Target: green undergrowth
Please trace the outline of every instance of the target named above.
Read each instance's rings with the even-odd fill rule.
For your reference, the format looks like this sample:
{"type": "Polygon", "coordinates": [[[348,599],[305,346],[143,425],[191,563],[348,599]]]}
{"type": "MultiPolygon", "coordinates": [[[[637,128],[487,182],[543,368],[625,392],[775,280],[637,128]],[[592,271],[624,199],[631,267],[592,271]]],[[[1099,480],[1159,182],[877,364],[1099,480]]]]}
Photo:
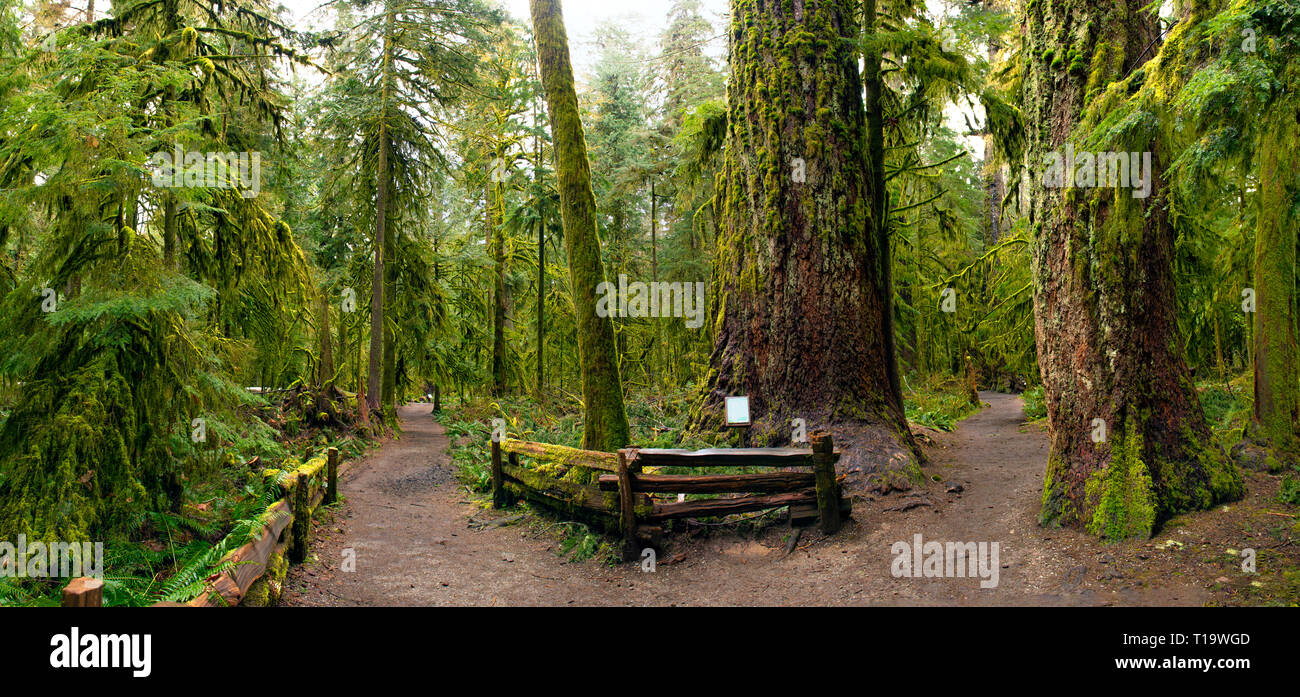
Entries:
{"type": "Polygon", "coordinates": [[[952,431],[960,421],[979,411],[982,405],[971,403],[964,385],[955,379],[942,380],[931,379],[914,388],[908,386],[903,394],[906,417],[909,421],[942,431],[952,431]]]}
{"type": "Polygon", "coordinates": [[[1209,382],[1198,384],[1197,389],[1200,401],[1208,423],[1214,433],[1216,442],[1227,449],[1240,440],[1253,412],[1253,400],[1250,374],[1244,374],[1229,381],[1226,385],[1222,382],[1209,382]]]}
{"type": "Polygon", "coordinates": [[[1021,393],[1021,398],[1023,405],[1023,412],[1027,421],[1035,421],[1047,417],[1047,412],[1044,387],[1040,384],[1025,390],[1021,393]]]}
{"type": "MultiPolygon", "coordinates": [[[[103,540],[104,605],[109,606],[145,606],[164,601],[185,602],[198,597],[205,588],[204,580],[231,567],[221,558],[241,546],[266,522],[261,515],[281,494],[276,481],[263,478],[261,471],[273,465],[286,472],[331,447],[337,447],[343,461],[359,458],[372,443],[349,435],[332,441],[322,430],[291,439],[262,442],[251,440],[241,445],[260,450],[261,461],[254,468],[233,446],[211,462],[192,463],[190,470],[193,480],[185,487],[185,502],[178,512],[146,511],[131,523],[132,534],[103,540]]],[[[0,606],[58,606],[62,590],[70,578],[30,578],[0,577],[0,606]]]]}

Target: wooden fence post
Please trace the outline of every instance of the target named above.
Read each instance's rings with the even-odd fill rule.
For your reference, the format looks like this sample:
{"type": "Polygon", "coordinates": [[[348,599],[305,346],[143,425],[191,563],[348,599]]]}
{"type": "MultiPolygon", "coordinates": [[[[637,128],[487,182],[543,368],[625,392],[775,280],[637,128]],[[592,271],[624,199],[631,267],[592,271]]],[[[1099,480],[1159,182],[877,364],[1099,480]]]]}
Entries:
{"type": "Polygon", "coordinates": [[[307,478],[303,474],[298,474],[292,501],[292,513],[293,517],[292,526],[292,543],[289,550],[289,558],[292,563],[302,563],[306,558],[307,554],[311,515],[309,507],[308,486],[307,478]]]}
{"type": "Polygon", "coordinates": [[[504,477],[502,463],[501,447],[499,442],[494,436],[491,442],[491,468],[493,499],[493,507],[497,509],[503,508],[507,505],[504,487],[504,477]]]}
{"type": "Polygon", "coordinates": [[[338,497],[337,477],[338,473],[339,457],[339,452],[337,448],[332,447],[327,450],[328,464],[327,474],[328,479],[326,495],[323,502],[327,505],[335,503],[338,497]]]}
{"type": "Polygon", "coordinates": [[[103,580],[89,577],[78,577],[69,582],[62,592],[61,607],[102,607],[103,580]]]}
{"type": "Polygon", "coordinates": [[[813,453],[813,463],[815,475],[817,503],[821,530],[827,534],[837,532],[841,526],[841,516],[838,487],[836,480],[835,460],[832,435],[827,431],[816,431],[811,434],[813,453]]]}
{"type": "Polygon", "coordinates": [[[633,561],[639,557],[639,553],[636,534],[637,526],[635,511],[634,475],[632,469],[635,465],[635,454],[629,455],[629,451],[621,448],[618,452],[617,470],[620,510],[620,524],[623,540],[622,556],[624,561],[633,561]]]}

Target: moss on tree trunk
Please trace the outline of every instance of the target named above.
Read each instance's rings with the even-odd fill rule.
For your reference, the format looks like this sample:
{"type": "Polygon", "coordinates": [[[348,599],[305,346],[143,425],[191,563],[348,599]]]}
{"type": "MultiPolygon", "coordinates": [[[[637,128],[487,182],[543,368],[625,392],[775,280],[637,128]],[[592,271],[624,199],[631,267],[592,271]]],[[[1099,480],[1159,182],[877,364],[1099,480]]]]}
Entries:
{"type": "Polygon", "coordinates": [[[583,447],[587,449],[612,451],[630,444],[630,429],[625,411],[613,327],[609,318],[596,315],[597,287],[605,278],[596,223],[596,209],[586,145],[574,83],[565,27],[558,0],[530,0],[539,64],[553,136],[561,211],[574,305],[585,411],[583,447]]]}
{"type": "Polygon", "coordinates": [[[1105,187],[1048,186],[1044,176],[1052,153],[1062,156],[1068,143],[1085,151],[1074,136],[1082,114],[1112,84],[1132,76],[1125,88],[1136,88],[1145,77],[1143,65],[1159,42],[1158,24],[1138,0],[1099,4],[1078,2],[1028,3],[1020,9],[1026,32],[1024,95],[1027,155],[1031,182],[1036,341],[1049,418],[1050,450],[1040,515],[1043,525],[1077,524],[1104,538],[1149,537],[1162,519],[1241,495],[1241,477],[1213,442],[1183,356],[1177,323],[1173,274],[1174,233],[1166,211],[1163,163],[1169,158],[1153,128],[1124,131],[1128,142],[1106,143],[1107,150],[1150,154],[1150,197],[1135,197],[1131,188],[1105,187]]]}
{"type": "Polygon", "coordinates": [[[1293,458],[1297,455],[1297,429],[1300,425],[1300,402],[1296,326],[1296,249],[1300,218],[1296,213],[1295,202],[1300,199],[1300,184],[1296,180],[1296,172],[1300,170],[1300,156],[1295,145],[1300,126],[1300,103],[1295,90],[1300,88],[1300,68],[1292,64],[1285,69],[1289,88],[1265,115],[1256,152],[1259,159],[1257,228],[1254,266],[1257,304],[1254,319],[1254,434],[1275,450],[1293,458]]]}
{"type": "Polygon", "coordinates": [[[886,446],[894,463],[912,463],[915,449],[903,415],[901,397],[891,383],[888,253],[879,215],[884,205],[879,174],[880,147],[870,149],[857,52],[853,46],[859,34],[856,4],[847,0],[821,0],[795,4],[763,0],[733,0],[730,57],[732,75],[728,88],[728,129],[724,163],[717,180],[719,243],[714,283],[716,296],[715,341],[706,391],[692,419],[697,428],[721,427],[721,406],[726,395],[749,396],[754,445],[789,442],[791,418],[805,418],[809,425],[842,422],[867,425],[886,446]]]}

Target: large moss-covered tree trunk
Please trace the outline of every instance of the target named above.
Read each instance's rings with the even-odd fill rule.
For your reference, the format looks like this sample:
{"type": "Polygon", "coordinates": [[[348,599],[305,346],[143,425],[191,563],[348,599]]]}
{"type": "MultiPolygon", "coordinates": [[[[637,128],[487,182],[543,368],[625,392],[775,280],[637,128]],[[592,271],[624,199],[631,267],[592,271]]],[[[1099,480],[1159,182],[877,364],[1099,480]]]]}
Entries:
{"type": "Polygon", "coordinates": [[[1296,326],[1296,250],[1300,219],[1296,212],[1296,202],[1300,200],[1300,186],[1296,173],[1300,171],[1300,154],[1294,144],[1300,131],[1300,100],[1293,89],[1300,89],[1300,68],[1293,64],[1286,68],[1289,88],[1265,115],[1257,150],[1259,177],[1255,262],[1257,305],[1254,321],[1254,434],[1280,453],[1293,457],[1297,454],[1297,429],[1300,425],[1300,402],[1296,326]]]}
{"type": "Polygon", "coordinates": [[[1150,153],[1150,196],[1134,197],[1132,188],[1047,186],[1044,175],[1054,153],[1064,159],[1067,143],[1084,151],[1072,137],[1084,109],[1112,83],[1138,72],[1158,47],[1158,24],[1138,0],[1102,4],[1076,1],[1026,3],[1021,11],[1026,32],[1024,96],[1027,156],[1032,178],[1031,214],[1037,350],[1048,410],[1050,447],[1040,518],[1043,524],[1081,524],[1094,534],[1113,539],[1150,536],[1160,520],[1178,512],[1204,508],[1241,493],[1241,479],[1212,440],[1183,356],[1177,326],[1172,263],[1175,235],[1167,216],[1162,175],[1165,158],[1153,130],[1136,130],[1131,142],[1107,144],[1110,151],[1150,153]]]}
{"type": "Polygon", "coordinates": [[[630,430],[624,405],[613,326],[610,318],[597,316],[597,287],[605,278],[596,223],[596,210],[585,138],[579,112],[565,27],[558,0],[530,0],[540,70],[552,129],[561,212],[573,297],[585,408],[583,446],[588,449],[613,450],[630,444],[630,430]]]}
{"type": "Polygon", "coordinates": [[[859,29],[856,4],[847,0],[809,0],[800,4],[770,0],[733,0],[730,56],[732,75],[728,90],[729,117],[725,160],[718,178],[719,242],[715,281],[716,300],[715,341],[707,387],[694,423],[705,428],[721,426],[723,398],[736,394],[749,396],[753,446],[789,441],[791,418],[805,418],[810,426],[837,423],[837,443],[850,424],[865,426],[873,451],[898,464],[912,465],[914,449],[897,390],[891,387],[888,312],[887,248],[872,209],[883,207],[883,198],[872,199],[877,163],[870,157],[856,41],[859,29]]]}

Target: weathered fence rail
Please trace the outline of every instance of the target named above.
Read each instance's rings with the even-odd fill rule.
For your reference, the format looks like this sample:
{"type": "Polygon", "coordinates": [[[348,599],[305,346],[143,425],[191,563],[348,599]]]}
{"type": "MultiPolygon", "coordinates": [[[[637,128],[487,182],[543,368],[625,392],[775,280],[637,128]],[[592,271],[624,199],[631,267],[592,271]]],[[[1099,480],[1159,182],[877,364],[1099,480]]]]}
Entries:
{"type": "MultiPolygon", "coordinates": [[[[282,477],[279,470],[263,470],[263,477],[276,477],[283,497],[269,505],[258,517],[261,524],[248,541],[224,557],[223,562],[231,562],[230,569],[207,580],[205,592],[187,603],[163,602],[154,606],[190,606],[265,605],[277,603],[281,592],[281,585],[289,563],[301,563],[307,555],[312,516],[320,505],[337,501],[340,459],[337,448],[329,448],[325,454],[312,458],[282,477]]],[[[66,606],[99,606],[102,601],[102,580],[79,578],[71,581],[64,590],[62,604],[66,606]]]]}
{"type": "Polygon", "coordinates": [[[828,432],[813,433],[812,448],[756,448],[688,450],[626,448],[614,454],[511,439],[493,442],[491,451],[494,507],[505,507],[514,494],[566,513],[601,522],[622,536],[624,557],[633,559],[643,544],[657,545],[664,521],[682,518],[720,516],[790,506],[792,519],[817,517],[824,533],[836,533],[852,510],[836,478],[835,467],[839,455],[828,432]],[[769,473],[672,475],[643,473],[645,467],[769,467],[778,468],[807,467],[812,471],[782,471],[769,473]],[[740,497],[658,502],[647,495],[654,493],[703,494],[748,494],[740,497]],[[574,466],[604,471],[590,485],[562,478],[574,466]],[[521,455],[548,464],[538,469],[528,469],[519,464],[521,455]]]}

